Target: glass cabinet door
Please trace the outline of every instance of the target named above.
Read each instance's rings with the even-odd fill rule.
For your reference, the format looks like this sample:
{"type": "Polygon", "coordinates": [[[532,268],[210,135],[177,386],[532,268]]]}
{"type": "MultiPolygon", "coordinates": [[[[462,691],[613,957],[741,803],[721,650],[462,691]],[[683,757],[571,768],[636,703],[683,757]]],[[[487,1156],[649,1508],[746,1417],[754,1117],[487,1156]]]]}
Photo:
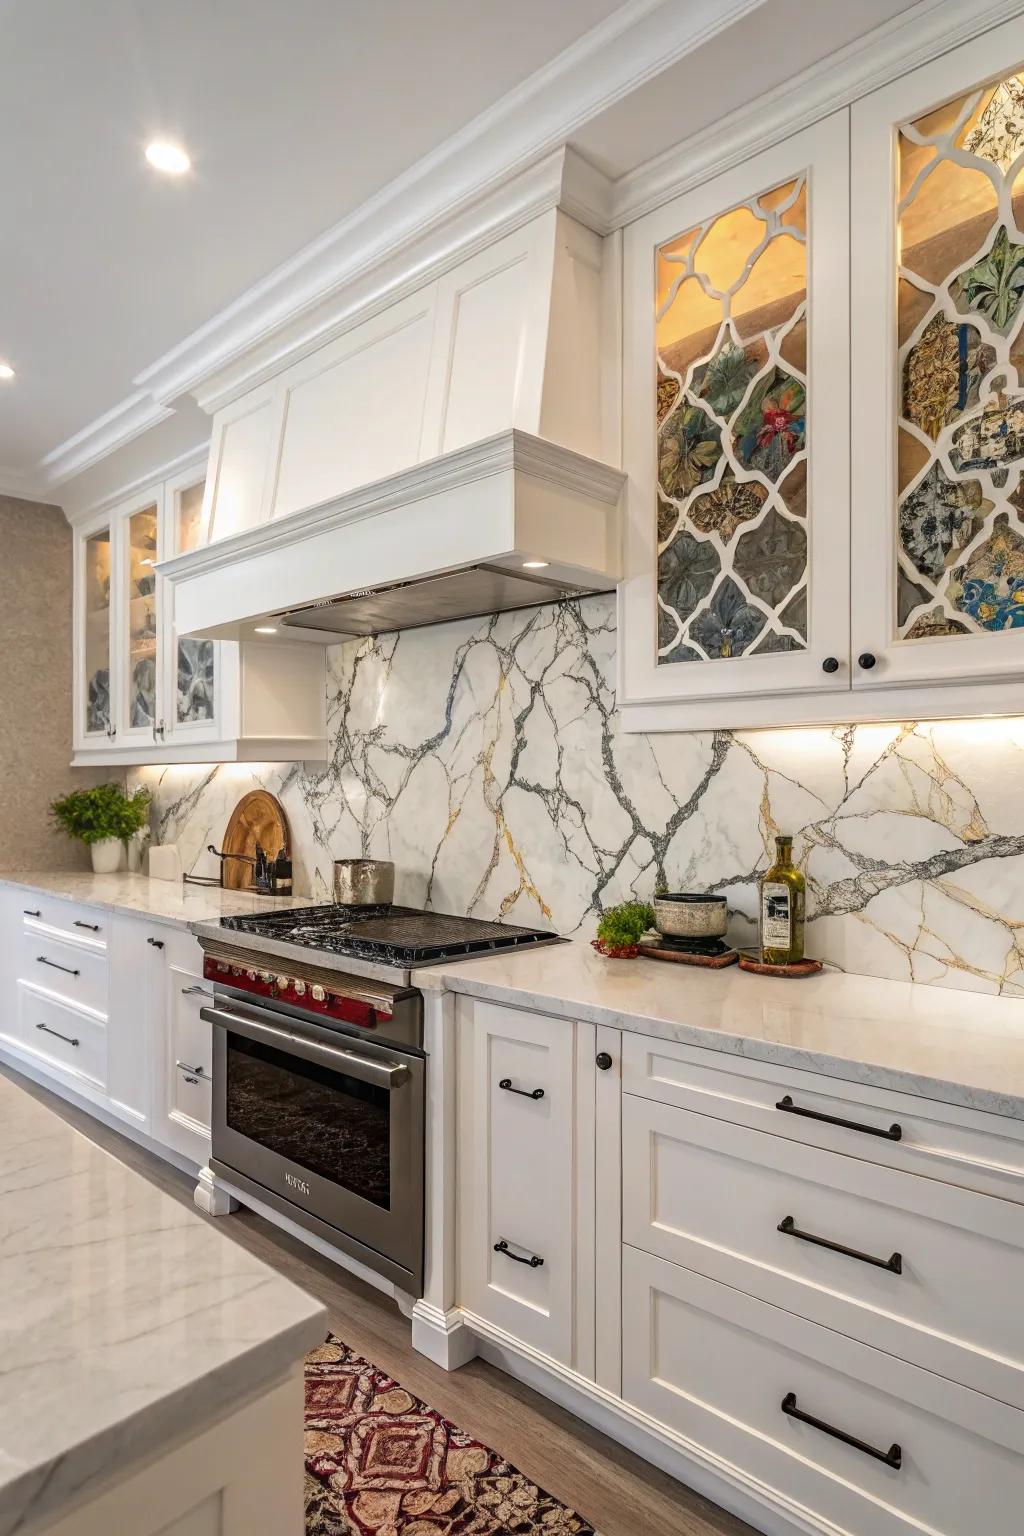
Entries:
{"type": "Polygon", "coordinates": [[[80,599],[82,607],[81,671],[81,730],[84,739],[105,743],[112,738],[116,728],[113,717],[111,671],[112,649],[112,530],[108,524],[85,536],[81,544],[82,554],[80,599]]]}
{"type": "MultiPolygon", "coordinates": [[[[205,639],[183,638],[176,640],[174,702],[174,727],[204,725],[213,721],[215,716],[216,664],[216,642],[205,639]]],[[[173,513],[175,553],[184,553],[195,549],[201,541],[203,500],[205,481],[195,484],[175,493],[173,513]]]]}
{"type": "Polygon", "coordinates": [[[847,264],[847,120],[841,113],[633,223],[625,234],[624,449],[629,473],[626,582],[622,607],[622,700],[628,706],[848,687],[848,467],[845,364],[848,349],[847,264]]]}
{"type": "MultiPolygon", "coordinates": [[[[176,737],[197,740],[216,739],[218,728],[218,698],[220,686],[221,647],[213,640],[176,636],[173,627],[173,614],[167,611],[167,669],[168,729],[176,737]]],[[[196,548],[204,541],[203,506],[205,478],[196,479],[194,470],[166,483],[165,494],[168,541],[167,556],[184,554],[196,548]]]]}
{"type": "Polygon", "coordinates": [[[854,557],[867,579],[854,593],[854,651],[870,665],[854,669],[854,686],[993,681],[1024,670],[1024,75],[1004,69],[1020,56],[1024,30],[1017,22],[1015,42],[1001,29],[914,72],[853,109],[854,229],[863,224],[863,244],[854,243],[854,440],[873,441],[881,450],[856,461],[854,557]],[[857,317],[870,311],[885,321],[858,329],[857,317]]]}
{"type": "Polygon", "coordinates": [[[145,737],[156,743],[160,703],[159,672],[160,662],[159,609],[156,565],[159,557],[159,501],[154,499],[120,509],[115,515],[116,565],[119,572],[118,620],[119,662],[120,740],[145,737]]]}

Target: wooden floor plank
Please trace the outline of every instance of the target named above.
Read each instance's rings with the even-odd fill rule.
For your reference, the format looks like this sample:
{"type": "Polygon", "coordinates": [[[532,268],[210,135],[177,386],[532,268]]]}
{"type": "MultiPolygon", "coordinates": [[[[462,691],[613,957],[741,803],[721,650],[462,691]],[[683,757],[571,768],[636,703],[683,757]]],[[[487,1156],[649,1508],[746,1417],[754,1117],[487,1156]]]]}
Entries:
{"type": "MultiPolygon", "coordinates": [[[[248,1210],[241,1209],[233,1215],[216,1219],[218,1229],[325,1303],[332,1330],[352,1348],[471,1435],[497,1450],[530,1478],[589,1520],[603,1536],[755,1536],[754,1530],[554,1404],[483,1361],[476,1360],[454,1373],[445,1372],[411,1347],[410,1325],[391,1300],[248,1210]]],[[[0,1070],[94,1140],[176,1199],[191,1205],[193,1182],[174,1167],[71,1104],[1,1066],[0,1070]]]]}

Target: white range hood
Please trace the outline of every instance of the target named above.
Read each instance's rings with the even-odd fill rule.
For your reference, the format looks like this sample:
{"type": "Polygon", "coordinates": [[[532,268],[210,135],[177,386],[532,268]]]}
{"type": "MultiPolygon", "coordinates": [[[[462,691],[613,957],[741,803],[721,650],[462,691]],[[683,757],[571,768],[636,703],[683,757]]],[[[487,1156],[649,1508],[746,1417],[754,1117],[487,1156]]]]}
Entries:
{"type": "Polygon", "coordinates": [[[258,631],[322,642],[534,605],[615,586],[620,574],[622,471],[603,461],[617,441],[617,314],[602,239],[554,208],[407,297],[368,317],[222,408],[215,416],[204,510],[205,544],[160,565],[179,634],[238,640],[259,639],[258,631]]]}

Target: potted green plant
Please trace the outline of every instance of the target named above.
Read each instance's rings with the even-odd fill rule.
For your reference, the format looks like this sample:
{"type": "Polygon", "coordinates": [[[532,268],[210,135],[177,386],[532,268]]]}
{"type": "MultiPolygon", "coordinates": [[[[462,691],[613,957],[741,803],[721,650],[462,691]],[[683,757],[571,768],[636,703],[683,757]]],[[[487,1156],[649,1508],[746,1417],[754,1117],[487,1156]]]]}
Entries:
{"type": "Polygon", "coordinates": [[[122,854],[129,840],[147,824],[151,795],[148,789],[140,788],[130,796],[116,783],[106,783],[87,789],[76,790],[51,802],[51,816],[69,837],[80,840],[90,848],[94,873],[113,873],[120,867],[122,854]]]}
{"type": "Polygon", "coordinates": [[[599,921],[596,938],[592,942],[594,948],[609,958],[634,958],[638,952],[638,944],[644,933],[654,926],[654,910],[649,904],[636,900],[630,900],[605,910],[599,921]]]}

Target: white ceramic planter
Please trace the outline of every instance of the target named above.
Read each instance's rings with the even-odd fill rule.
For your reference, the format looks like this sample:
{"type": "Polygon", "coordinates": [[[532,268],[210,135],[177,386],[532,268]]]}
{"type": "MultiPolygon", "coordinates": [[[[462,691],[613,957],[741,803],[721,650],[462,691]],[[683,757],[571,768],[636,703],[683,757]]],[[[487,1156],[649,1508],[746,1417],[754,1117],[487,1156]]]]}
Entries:
{"type": "Polygon", "coordinates": [[[120,868],[124,850],[121,840],[117,838],[107,838],[95,843],[91,844],[91,854],[93,871],[97,874],[104,874],[117,872],[120,868]]]}

